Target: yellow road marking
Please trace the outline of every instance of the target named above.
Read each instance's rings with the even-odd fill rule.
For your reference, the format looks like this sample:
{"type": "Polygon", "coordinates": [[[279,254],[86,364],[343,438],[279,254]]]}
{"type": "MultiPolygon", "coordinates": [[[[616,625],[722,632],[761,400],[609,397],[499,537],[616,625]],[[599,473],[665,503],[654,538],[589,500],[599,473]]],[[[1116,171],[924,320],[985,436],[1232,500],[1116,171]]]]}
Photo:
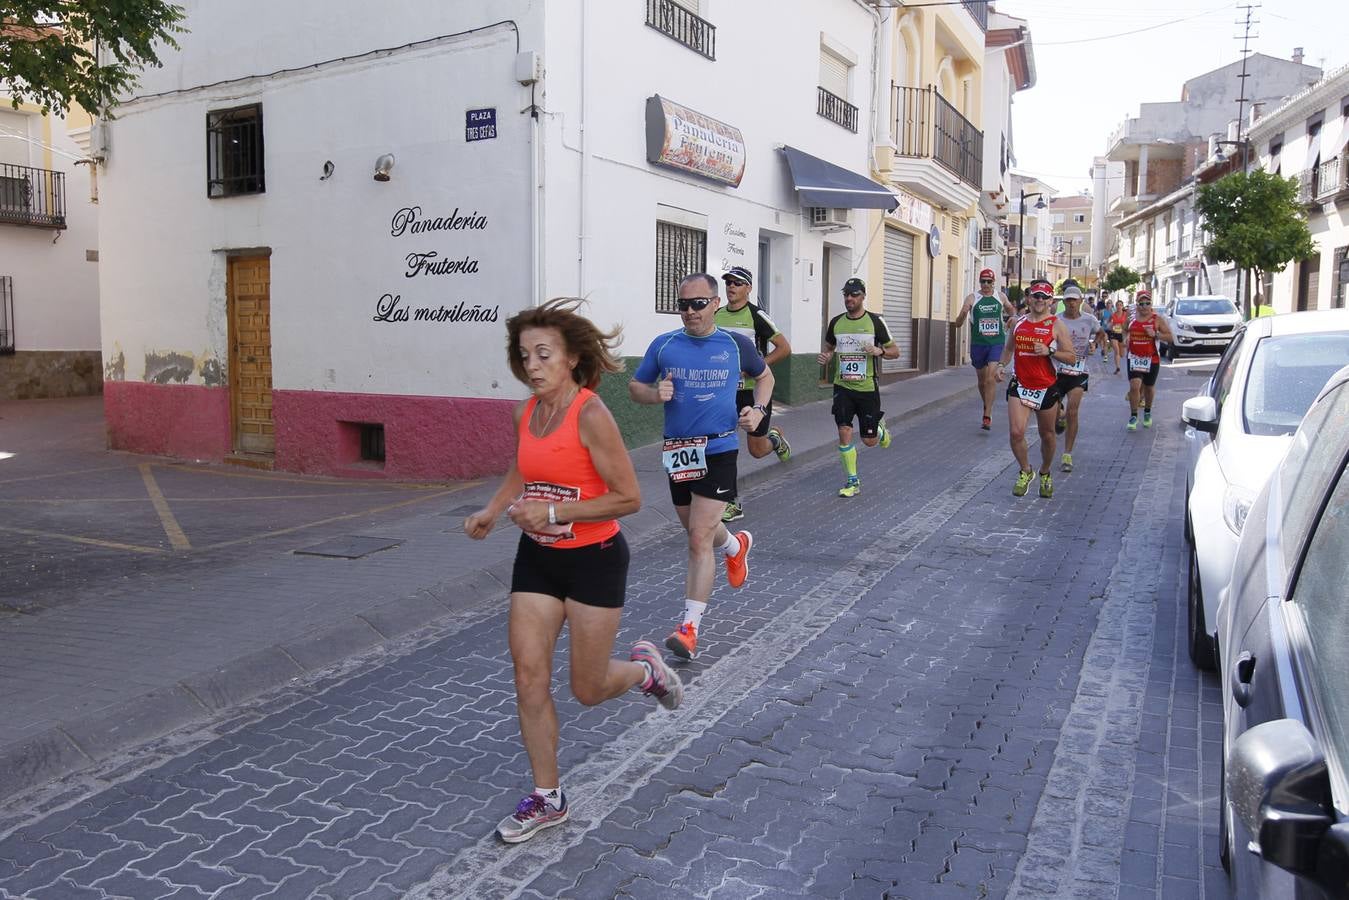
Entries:
{"type": "Polygon", "coordinates": [[[214,550],[265,538],[278,536],[332,523],[378,513],[435,499],[455,493],[472,485],[465,485],[433,494],[421,496],[387,505],[332,517],[317,521],[222,542],[197,548],[202,551],[214,550]]]}
{"type": "MultiPolygon", "coordinates": [[[[390,495],[398,492],[390,491],[367,491],[344,494],[339,496],[331,494],[298,494],[225,497],[173,497],[173,503],[224,503],[258,501],[281,501],[303,499],[315,499],[332,500],[353,497],[390,495]]],[[[125,498],[4,498],[5,504],[87,504],[144,503],[144,497],[125,498]]]]}
{"type": "Polygon", "coordinates": [[[72,535],[6,526],[0,526],[0,532],[5,532],[37,537],[51,538],[110,549],[123,550],[146,554],[161,554],[165,552],[162,548],[150,547],[72,535]]]}
{"type": "Polygon", "coordinates": [[[191,550],[191,545],[172,512],[156,482],[148,464],[140,464],[139,469],[151,501],[160,519],[166,534],[171,544],[175,550],[191,550]]]}
{"type": "Polygon", "coordinates": [[[62,478],[82,474],[115,470],[125,470],[131,466],[119,465],[67,471],[19,477],[10,479],[0,479],[0,485],[54,478],[62,478]]]}
{"type": "Polygon", "coordinates": [[[201,466],[181,465],[164,466],[173,470],[217,477],[268,481],[283,483],[297,483],[325,487],[357,487],[362,485],[377,484],[381,487],[401,490],[426,491],[442,489],[451,484],[456,488],[478,486],[482,481],[458,482],[408,482],[360,480],[354,485],[350,479],[325,481],[319,476],[299,477],[237,471],[224,471],[201,466]]]}

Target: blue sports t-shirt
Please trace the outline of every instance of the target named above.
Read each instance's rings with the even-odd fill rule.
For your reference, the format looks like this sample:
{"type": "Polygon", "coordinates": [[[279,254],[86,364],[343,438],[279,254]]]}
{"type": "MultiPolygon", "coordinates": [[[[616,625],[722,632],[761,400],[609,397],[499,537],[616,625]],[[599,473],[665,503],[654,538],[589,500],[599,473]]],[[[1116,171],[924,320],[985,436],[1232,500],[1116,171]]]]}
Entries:
{"type": "Polygon", "coordinates": [[[634,374],[635,382],[654,385],[664,373],[673,379],[675,392],[672,400],[664,403],[664,437],[669,438],[708,437],[707,454],[724,452],[738,449],[736,394],[742,372],[752,377],[761,376],[767,366],[749,338],[741,334],[718,329],[703,337],[691,336],[681,328],[658,336],[652,343],[634,374]]]}

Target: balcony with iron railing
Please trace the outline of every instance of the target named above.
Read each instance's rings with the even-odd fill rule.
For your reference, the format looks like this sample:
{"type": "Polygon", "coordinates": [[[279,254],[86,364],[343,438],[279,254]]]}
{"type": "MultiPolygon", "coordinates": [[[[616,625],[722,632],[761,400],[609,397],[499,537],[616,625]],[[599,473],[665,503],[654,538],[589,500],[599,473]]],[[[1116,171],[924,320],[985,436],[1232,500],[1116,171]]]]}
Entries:
{"type": "Polygon", "coordinates": [[[672,0],[646,0],[646,24],[710,60],[715,60],[715,26],[672,0]]]}
{"type": "Polygon", "coordinates": [[[858,129],[858,108],[822,87],[818,87],[817,108],[817,114],[855,133],[858,129]]]}
{"type": "Polygon", "coordinates": [[[987,0],[961,0],[962,4],[967,12],[968,12],[978,25],[981,31],[987,32],[988,22],[988,4],[987,0]]]}
{"type": "Polygon", "coordinates": [[[892,109],[891,136],[896,148],[896,172],[902,174],[904,159],[931,160],[954,175],[960,184],[977,194],[982,185],[983,133],[940,94],[934,86],[922,88],[892,85],[892,109]]]}
{"type": "Polygon", "coordinates": [[[1327,202],[1339,197],[1349,194],[1349,152],[1320,164],[1316,170],[1314,197],[1319,201],[1327,202]]]}
{"type": "Polygon", "coordinates": [[[15,224],[60,229],[66,229],[66,205],[64,183],[65,173],[21,165],[0,164],[0,224],[15,224]]]}

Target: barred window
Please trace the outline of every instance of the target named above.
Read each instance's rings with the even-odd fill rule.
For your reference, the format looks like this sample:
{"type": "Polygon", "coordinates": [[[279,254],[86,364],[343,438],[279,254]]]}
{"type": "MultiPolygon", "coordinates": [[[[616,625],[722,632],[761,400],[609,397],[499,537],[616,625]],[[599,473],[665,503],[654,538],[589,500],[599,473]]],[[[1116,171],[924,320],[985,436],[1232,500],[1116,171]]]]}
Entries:
{"type": "Polygon", "coordinates": [[[260,104],[207,112],[207,134],[208,197],[214,198],[265,192],[263,130],[262,108],[260,104]]]}
{"type": "Polygon", "coordinates": [[[677,300],[680,281],[689,274],[706,271],[707,231],[660,221],[656,221],[655,311],[659,313],[677,313],[677,300]]]}

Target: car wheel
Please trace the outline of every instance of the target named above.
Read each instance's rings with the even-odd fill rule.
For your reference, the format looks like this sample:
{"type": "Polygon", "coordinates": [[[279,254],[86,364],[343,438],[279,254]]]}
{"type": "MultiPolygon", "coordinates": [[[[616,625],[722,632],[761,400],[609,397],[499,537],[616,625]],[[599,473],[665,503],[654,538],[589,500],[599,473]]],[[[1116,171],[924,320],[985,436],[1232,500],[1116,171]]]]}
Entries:
{"type": "Polygon", "coordinates": [[[1191,660],[1196,667],[1202,670],[1209,671],[1216,669],[1214,643],[1207,630],[1202,595],[1202,587],[1195,550],[1192,542],[1188,548],[1187,600],[1188,638],[1187,644],[1191,660]]]}

